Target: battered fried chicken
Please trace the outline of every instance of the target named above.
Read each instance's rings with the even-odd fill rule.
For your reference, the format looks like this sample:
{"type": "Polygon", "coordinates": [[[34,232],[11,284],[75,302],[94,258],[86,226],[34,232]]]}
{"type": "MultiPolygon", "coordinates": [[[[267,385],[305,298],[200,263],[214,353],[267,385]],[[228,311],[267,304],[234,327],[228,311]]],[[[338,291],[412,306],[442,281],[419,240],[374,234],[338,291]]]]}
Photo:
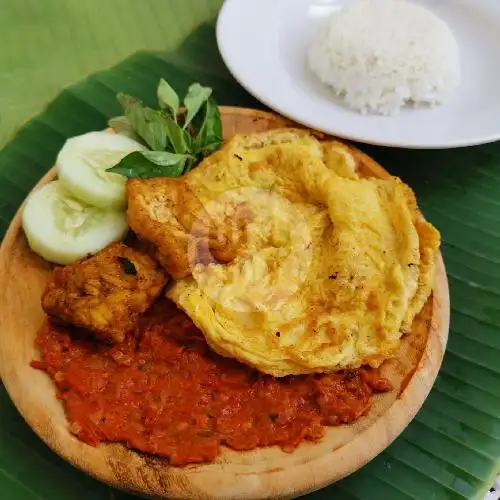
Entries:
{"type": "Polygon", "coordinates": [[[165,273],[149,255],[128,247],[121,243],[113,243],[95,255],[67,266],[55,269],[42,298],[42,307],[49,316],[61,322],[90,330],[100,340],[112,343],[122,343],[126,333],[133,329],[139,315],[148,309],[161,292],[167,280],[165,273]]]}
{"type": "Polygon", "coordinates": [[[191,275],[191,265],[200,262],[205,262],[212,259],[218,262],[227,263],[234,259],[238,250],[244,242],[244,226],[252,214],[245,213],[244,207],[235,207],[240,210],[240,217],[231,216],[231,220],[222,219],[218,221],[208,214],[200,200],[184,178],[154,178],[150,179],[131,179],[127,182],[128,216],[129,225],[139,238],[152,244],[156,249],[156,258],[175,280],[191,275]],[[238,227],[233,227],[236,219],[238,227]]]}

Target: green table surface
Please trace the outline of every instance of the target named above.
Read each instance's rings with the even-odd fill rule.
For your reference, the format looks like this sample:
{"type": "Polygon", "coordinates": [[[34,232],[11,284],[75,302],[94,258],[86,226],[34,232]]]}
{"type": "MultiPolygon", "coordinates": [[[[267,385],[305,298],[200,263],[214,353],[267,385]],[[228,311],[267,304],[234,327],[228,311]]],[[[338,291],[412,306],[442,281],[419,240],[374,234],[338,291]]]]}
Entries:
{"type": "MultiPolygon", "coordinates": [[[[433,500],[482,497],[492,482],[500,461],[500,143],[485,146],[448,151],[409,151],[361,146],[394,174],[402,177],[416,190],[425,215],[440,228],[451,291],[452,321],[448,351],[434,389],[417,417],[396,442],[363,469],[327,489],[311,494],[310,499],[412,499],[433,500]]],[[[118,63],[138,50],[155,51],[156,55],[135,56],[125,62],[118,71],[151,81],[151,89],[158,71],[181,88],[196,79],[213,86],[218,103],[263,107],[232,80],[220,58],[216,46],[213,25],[199,25],[213,20],[222,2],[218,0],[0,0],[0,143],[7,141],[28,118],[37,113],[66,86],[118,63]]],[[[131,499],[130,495],[116,491],[75,470],[52,453],[33,433],[15,410],[4,389],[0,387],[0,500],[131,499]]],[[[50,163],[56,151],[57,141],[38,156],[35,150],[23,155],[16,138],[0,152],[0,235],[4,232],[17,206],[50,163]]],[[[70,114],[71,95],[85,95],[85,83],[62,95],[52,106],[52,113],[70,114]]],[[[23,129],[24,136],[33,141],[40,122],[34,121],[23,129]]],[[[109,73],[104,73],[91,82],[109,81],[109,73]]],[[[88,119],[99,126],[103,116],[88,119]]]]}

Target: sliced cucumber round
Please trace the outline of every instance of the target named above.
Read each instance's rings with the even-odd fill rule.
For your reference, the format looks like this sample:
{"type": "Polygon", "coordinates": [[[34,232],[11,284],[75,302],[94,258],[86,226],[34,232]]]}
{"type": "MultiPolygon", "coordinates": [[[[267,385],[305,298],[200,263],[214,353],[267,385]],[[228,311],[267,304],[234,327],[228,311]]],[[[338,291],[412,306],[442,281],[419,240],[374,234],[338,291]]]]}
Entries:
{"type": "Polygon", "coordinates": [[[64,185],[77,199],[94,206],[105,208],[113,207],[122,208],[126,205],[125,184],[126,178],[118,174],[107,172],[107,169],[117,164],[127,155],[135,151],[147,150],[138,142],[121,134],[117,134],[111,131],[95,131],[68,139],[62,148],[56,160],[59,178],[64,185]]]}
{"type": "Polygon", "coordinates": [[[79,259],[95,253],[114,241],[123,240],[128,230],[126,215],[122,210],[109,209],[105,210],[87,205],[76,199],[67,191],[60,181],[53,181],[31,194],[27,200],[22,217],[22,224],[29,244],[32,250],[47,260],[59,264],[69,264],[79,259]]]}

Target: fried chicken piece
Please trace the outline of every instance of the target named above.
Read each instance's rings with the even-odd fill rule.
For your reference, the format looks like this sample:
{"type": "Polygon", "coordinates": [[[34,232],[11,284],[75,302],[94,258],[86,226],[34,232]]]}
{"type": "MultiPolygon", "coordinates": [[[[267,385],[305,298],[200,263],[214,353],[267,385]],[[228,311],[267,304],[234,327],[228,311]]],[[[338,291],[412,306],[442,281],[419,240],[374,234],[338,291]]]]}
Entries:
{"type": "Polygon", "coordinates": [[[99,340],[111,343],[122,343],[128,332],[132,330],[139,315],[148,309],[161,292],[167,280],[165,273],[149,255],[131,248],[121,243],[113,243],[95,255],[67,266],[55,269],[42,298],[42,307],[49,316],[59,321],[92,331],[99,340]]]}
{"type": "Polygon", "coordinates": [[[141,240],[149,242],[156,248],[156,258],[174,279],[180,279],[191,275],[192,264],[214,260],[223,264],[233,260],[244,241],[244,226],[251,217],[241,206],[237,227],[234,227],[234,215],[231,220],[216,221],[206,211],[203,204],[184,178],[153,178],[151,179],[130,179],[127,183],[128,221],[131,228],[141,240]]]}

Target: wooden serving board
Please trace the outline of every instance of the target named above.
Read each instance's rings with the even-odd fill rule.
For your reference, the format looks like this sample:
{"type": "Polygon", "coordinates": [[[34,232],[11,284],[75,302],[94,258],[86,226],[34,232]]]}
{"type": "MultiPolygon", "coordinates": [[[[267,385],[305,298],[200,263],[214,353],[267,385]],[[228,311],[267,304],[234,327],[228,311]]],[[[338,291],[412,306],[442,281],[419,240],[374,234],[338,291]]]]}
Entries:
{"type": "MultiPolygon", "coordinates": [[[[184,499],[236,499],[291,498],[325,486],[353,472],[365,464],[388,446],[410,422],[425,400],[437,375],[444,353],[449,329],[449,296],[447,279],[441,255],[436,256],[436,271],[434,292],[413,324],[412,332],[404,337],[398,358],[384,363],[382,373],[391,380],[395,389],[389,393],[376,396],[370,413],[352,425],[328,428],[324,439],[317,444],[304,443],[292,453],[286,453],[275,447],[248,452],[236,452],[226,448],[215,463],[178,468],[170,467],[165,460],[145,456],[117,444],[89,447],[70,434],[62,405],[55,397],[55,387],[47,375],[30,367],[30,362],[38,357],[34,342],[37,331],[45,319],[40,302],[41,296],[52,266],[30,251],[21,228],[21,207],[8,230],[0,251],[0,375],[12,400],[29,425],[60,456],[87,473],[116,487],[153,497],[184,499]]],[[[236,133],[248,133],[295,125],[276,115],[248,109],[222,107],[225,139],[236,133]]],[[[383,178],[389,175],[382,167],[358,150],[353,150],[359,163],[359,170],[363,175],[383,178]]],[[[56,173],[52,170],[39,182],[39,186],[53,179],[56,173]]]]}

